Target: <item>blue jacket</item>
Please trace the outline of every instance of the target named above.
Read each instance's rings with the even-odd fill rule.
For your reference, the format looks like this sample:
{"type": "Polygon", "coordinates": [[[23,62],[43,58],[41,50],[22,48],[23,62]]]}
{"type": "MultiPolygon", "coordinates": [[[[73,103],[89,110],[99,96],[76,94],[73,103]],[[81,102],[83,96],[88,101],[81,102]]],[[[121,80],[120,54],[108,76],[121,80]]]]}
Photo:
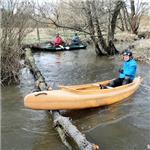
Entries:
{"type": "Polygon", "coordinates": [[[72,39],[72,44],[76,44],[74,45],[79,44],[80,44],[80,38],[79,37],[75,35],[72,39]]]}
{"type": "Polygon", "coordinates": [[[136,61],[134,59],[130,59],[132,60],[126,61],[123,63],[123,73],[120,73],[119,77],[121,78],[125,78],[126,76],[133,80],[134,79],[136,75],[137,65],[136,61]]]}

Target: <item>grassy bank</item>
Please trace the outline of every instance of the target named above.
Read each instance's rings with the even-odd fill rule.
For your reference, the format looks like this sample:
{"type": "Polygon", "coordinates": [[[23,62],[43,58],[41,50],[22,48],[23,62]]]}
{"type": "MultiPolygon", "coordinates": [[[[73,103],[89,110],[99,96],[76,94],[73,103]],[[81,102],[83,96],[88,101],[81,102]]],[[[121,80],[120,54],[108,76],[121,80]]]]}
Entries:
{"type": "MultiPolygon", "coordinates": [[[[40,38],[40,42],[49,41],[47,40],[52,41],[53,41],[56,35],[56,33],[59,33],[65,42],[66,41],[71,40],[75,32],[68,30],[57,29],[43,28],[39,28],[40,38]]],[[[34,31],[29,34],[28,35],[24,40],[24,42],[22,43],[26,44],[30,44],[39,42],[37,36],[37,30],[35,29],[34,31]]],[[[86,35],[82,33],[79,33],[79,34],[81,38],[82,39],[86,38],[86,35]]]]}
{"type": "Polygon", "coordinates": [[[116,34],[115,38],[117,39],[117,40],[115,44],[118,50],[121,51],[130,47],[132,50],[135,58],[140,61],[145,62],[149,64],[150,64],[150,39],[140,39],[135,35],[127,33],[119,33],[121,34],[116,34]]]}
{"type": "MultiPolygon", "coordinates": [[[[131,34],[124,32],[120,33],[117,33],[115,36],[115,37],[117,40],[115,43],[116,46],[119,51],[123,51],[125,49],[129,47],[132,47],[133,52],[136,59],[140,61],[146,62],[146,63],[150,64],[150,39],[138,39],[136,35],[131,34]]],[[[58,33],[58,30],[51,30],[47,28],[41,28],[39,29],[40,33],[40,42],[43,42],[48,40],[53,41],[54,37],[55,39],[55,34],[58,33]]],[[[37,36],[36,30],[35,30],[29,34],[25,39],[24,42],[25,44],[29,44],[39,42],[37,36]]],[[[74,34],[74,32],[72,31],[60,30],[59,32],[62,37],[64,40],[65,41],[71,40],[71,39],[74,34]]],[[[79,34],[81,38],[82,39],[88,38],[83,34],[79,34]]]]}

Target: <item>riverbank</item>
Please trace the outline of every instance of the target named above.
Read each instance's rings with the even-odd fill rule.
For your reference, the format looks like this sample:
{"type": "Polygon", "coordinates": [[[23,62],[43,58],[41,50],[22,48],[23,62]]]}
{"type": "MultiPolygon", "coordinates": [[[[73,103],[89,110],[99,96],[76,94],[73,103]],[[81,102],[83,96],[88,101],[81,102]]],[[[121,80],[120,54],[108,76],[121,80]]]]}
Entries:
{"type": "Polygon", "coordinates": [[[124,50],[125,49],[130,48],[132,51],[135,59],[141,62],[146,62],[144,63],[150,64],[150,41],[149,43],[150,39],[149,38],[145,39],[141,38],[141,39],[136,35],[131,34],[127,33],[120,33],[122,34],[118,34],[114,37],[116,37],[116,41],[115,44],[117,48],[120,52],[124,50]]]}
{"type": "Polygon", "coordinates": [[[150,64],[150,39],[142,39],[138,41],[133,42],[135,43],[134,53],[135,51],[135,58],[138,60],[142,62],[147,62],[145,63],[150,64]]]}

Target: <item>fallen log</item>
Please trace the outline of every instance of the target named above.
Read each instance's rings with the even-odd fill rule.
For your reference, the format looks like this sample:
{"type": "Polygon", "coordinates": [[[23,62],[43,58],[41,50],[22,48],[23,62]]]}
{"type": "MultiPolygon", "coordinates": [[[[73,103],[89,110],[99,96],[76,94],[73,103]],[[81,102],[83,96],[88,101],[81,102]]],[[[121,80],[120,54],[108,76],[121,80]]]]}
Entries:
{"type": "MultiPolygon", "coordinates": [[[[65,117],[60,114],[59,111],[49,111],[51,110],[47,111],[52,115],[54,126],[57,131],[58,132],[61,139],[64,144],[67,148],[71,150],[72,148],[72,147],[66,139],[66,137],[70,137],[70,138],[77,146],[80,150],[95,150],[99,149],[99,146],[95,144],[89,142],[83,134],[73,125],[68,117],[65,117]]],[[[39,70],[35,64],[35,61],[30,48],[25,48],[25,58],[26,62],[29,66],[30,69],[32,73],[35,78],[36,88],[40,91],[49,89],[51,90],[46,83],[44,78],[39,70]]]]}

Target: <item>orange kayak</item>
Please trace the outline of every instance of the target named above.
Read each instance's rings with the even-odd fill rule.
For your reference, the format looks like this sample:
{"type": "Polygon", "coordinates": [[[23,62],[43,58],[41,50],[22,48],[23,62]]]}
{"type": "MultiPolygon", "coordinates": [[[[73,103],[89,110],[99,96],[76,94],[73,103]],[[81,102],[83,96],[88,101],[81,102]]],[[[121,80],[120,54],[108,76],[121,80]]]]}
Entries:
{"type": "Polygon", "coordinates": [[[108,105],[118,102],[128,97],[134,93],[138,88],[141,83],[142,79],[140,77],[136,77],[133,82],[129,84],[109,89],[100,89],[98,85],[99,84],[104,85],[108,84],[111,80],[89,84],[80,85],[68,86],[60,86],[60,89],[58,90],[45,91],[35,92],[25,96],[24,101],[24,105],[29,108],[39,110],[52,110],[71,109],[69,110],[76,109],[81,109],[97,107],[108,105]]]}

